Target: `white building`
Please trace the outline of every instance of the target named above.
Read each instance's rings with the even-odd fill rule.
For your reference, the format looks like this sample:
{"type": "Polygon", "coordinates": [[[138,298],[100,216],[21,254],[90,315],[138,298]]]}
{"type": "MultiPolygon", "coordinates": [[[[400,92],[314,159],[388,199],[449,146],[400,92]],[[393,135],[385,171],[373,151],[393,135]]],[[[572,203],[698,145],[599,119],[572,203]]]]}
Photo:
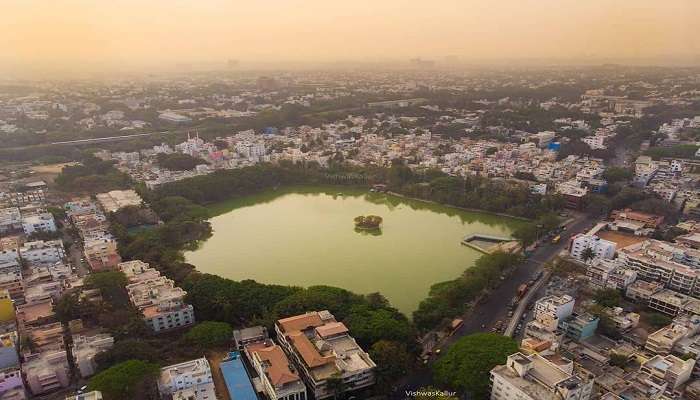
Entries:
{"type": "Polygon", "coordinates": [[[551,331],[557,329],[560,321],[572,315],[574,309],[575,299],[569,295],[557,296],[552,295],[543,297],[536,302],[534,308],[534,319],[551,331]]]}
{"type": "Polygon", "coordinates": [[[555,363],[536,353],[529,356],[519,353],[515,353],[507,358],[506,365],[500,365],[493,368],[491,372],[492,389],[490,399],[495,400],[587,400],[591,398],[594,384],[593,376],[590,372],[576,369],[572,361],[555,363]]]}
{"type": "Polygon", "coordinates": [[[20,255],[23,260],[31,264],[37,264],[41,265],[52,264],[62,261],[65,257],[65,251],[61,240],[39,241],[26,242],[20,249],[20,255]]]}
{"type": "Polygon", "coordinates": [[[595,235],[580,234],[573,237],[570,252],[571,256],[581,261],[584,261],[583,257],[585,249],[592,249],[595,258],[611,259],[614,257],[616,249],[616,243],[603,239],[595,235]]]}
{"type": "Polygon", "coordinates": [[[8,208],[0,209],[0,233],[6,233],[10,232],[17,231],[22,228],[22,223],[21,214],[19,208],[15,207],[10,207],[8,208]]]}
{"type": "Polygon", "coordinates": [[[163,276],[159,276],[150,279],[138,280],[132,279],[132,283],[128,284],[126,288],[132,304],[140,310],[147,325],[156,333],[192,325],[195,321],[193,306],[185,303],[183,299],[187,293],[182,289],[175,286],[173,281],[163,276]]]}
{"type": "Polygon", "coordinates": [[[57,228],[52,214],[47,212],[42,212],[35,214],[29,215],[22,218],[22,227],[25,235],[30,235],[36,232],[55,232],[57,228]]]}
{"type": "Polygon", "coordinates": [[[67,354],[65,350],[57,350],[33,354],[25,357],[25,361],[22,365],[22,369],[27,383],[33,395],[38,395],[66,387],[70,384],[70,370],[67,358],[67,354]]]}
{"type": "Polygon", "coordinates": [[[162,368],[157,385],[160,393],[163,398],[183,399],[194,400],[216,400],[215,389],[209,363],[206,358],[201,358],[162,368]]]}

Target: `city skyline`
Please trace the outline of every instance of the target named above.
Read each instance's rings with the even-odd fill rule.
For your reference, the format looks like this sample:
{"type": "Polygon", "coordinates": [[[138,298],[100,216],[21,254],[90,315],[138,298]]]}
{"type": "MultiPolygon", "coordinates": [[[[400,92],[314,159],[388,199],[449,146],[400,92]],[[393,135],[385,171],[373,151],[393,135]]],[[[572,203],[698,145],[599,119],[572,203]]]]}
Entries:
{"type": "Polygon", "coordinates": [[[102,71],[159,71],[190,65],[224,66],[232,58],[247,68],[291,64],[302,66],[348,62],[368,64],[387,63],[407,63],[411,59],[419,58],[443,63],[474,65],[518,61],[533,63],[586,64],[606,62],[664,65],[698,65],[700,40],[693,32],[694,22],[700,14],[700,4],[690,0],[620,2],[600,0],[590,2],[558,1],[448,1],[436,3],[384,1],[379,3],[364,1],[342,4],[312,0],[285,0],[270,4],[213,0],[202,2],[168,2],[161,0],[144,3],[128,0],[112,3],[77,0],[51,2],[11,0],[4,5],[6,11],[0,18],[0,47],[5,50],[0,58],[7,73],[74,73],[102,71]]]}

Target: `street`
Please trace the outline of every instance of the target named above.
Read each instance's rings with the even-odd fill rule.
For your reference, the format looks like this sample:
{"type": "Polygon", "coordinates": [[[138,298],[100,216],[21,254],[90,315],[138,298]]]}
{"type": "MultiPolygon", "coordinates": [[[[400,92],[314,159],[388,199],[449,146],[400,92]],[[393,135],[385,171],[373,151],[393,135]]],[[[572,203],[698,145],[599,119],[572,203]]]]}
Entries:
{"type": "MultiPolygon", "coordinates": [[[[566,230],[560,234],[561,238],[558,244],[545,243],[539,246],[524,263],[518,267],[496,288],[480,303],[470,310],[463,316],[464,324],[440,345],[441,353],[463,336],[474,333],[490,331],[497,321],[505,319],[508,309],[508,303],[517,292],[519,286],[531,280],[536,273],[542,269],[543,264],[551,260],[568,245],[571,236],[588,230],[595,223],[586,215],[577,215],[574,221],[567,226],[566,230]]],[[[428,365],[411,373],[403,380],[404,384],[391,395],[391,399],[406,399],[405,391],[413,391],[433,384],[430,365],[438,356],[433,356],[428,365]]]]}

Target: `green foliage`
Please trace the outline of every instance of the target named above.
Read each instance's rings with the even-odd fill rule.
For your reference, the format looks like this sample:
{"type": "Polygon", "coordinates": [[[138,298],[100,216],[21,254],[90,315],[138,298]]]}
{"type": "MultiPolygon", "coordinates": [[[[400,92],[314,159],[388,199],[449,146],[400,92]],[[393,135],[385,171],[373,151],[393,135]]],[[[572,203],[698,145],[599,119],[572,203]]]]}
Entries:
{"type": "Polygon", "coordinates": [[[204,321],[191,328],[184,336],[187,341],[197,345],[204,349],[211,349],[225,346],[230,342],[233,330],[230,324],[224,322],[204,321]]]}
{"type": "Polygon", "coordinates": [[[643,314],[643,315],[647,323],[652,327],[656,329],[659,329],[668,325],[672,322],[672,319],[668,316],[664,314],[653,312],[643,314]]]}
{"type": "Polygon", "coordinates": [[[409,352],[405,343],[395,341],[381,340],[374,343],[369,350],[370,357],[377,365],[376,372],[379,386],[388,389],[385,384],[396,380],[404,376],[415,367],[415,356],[409,352]]]}
{"type": "Polygon", "coordinates": [[[177,171],[193,170],[197,165],[206,164],[206,162],[199,158],[191,156],[188,154],[178,153],[166,154],[162,153],[157,155],[157,162],[160,167],[170,170],[177,171]]]}
{"type": "Polygon", "coordinates": [[[110,214],[109,218],[111,223],[115,223],[123,226],[127,228],[135,227],[143,225],[152,225],[158,223],[158,216],[153,213],[150,209],[139,206],[126,206],[110,214]]]}
{"type": "Polygon", "coordinates": [[[113,347],[103,352],[98,353],[95,358],[99,370],[103,370],[113,365],[130,360],[140,360],[152,363],[162,358],[158,350],[146,341],[136,338],[126,338],[122,340],[116,341],[113,347]]]}
{"type": "Polygon", "coordinates": [[[64,167],[62,171],[55,180],[55,182],[61,190],[75,192],[103,192],[116,189],[122,189],[127,188],[130,182],[130,178],[116,169],[111,162],[103,161],[91,155],[83,156],[81,164],[68,166],[64,167]]]}
{"type": "Polygon", "coordinates": [[[354,218],[354,222],[356,227],[364,229],[374,229],[379,228],[383,221],[382,217],[374,215],[368,215],[366,216],[359,216],[354,218]]]}
{"type": "Polygon", "coordinates": [[[89,274],[85,279],[85,285],[92,288],[99,289],[104,300],[116,307],[125,306],[129,304],[129,299],[125,287],[128,282],[126,275],[120,271],[106,271],[89,274]]]}
{"type": "Polygon", "coordinates": [[[431,329],[446,319],[450,319],[463,313],[468,302],[474,300],[486,289],[493,286],[500,281],[500,276],[509,268],[513,267],[523,260],[520,256],[501,252],[496,252],[488,255],[484,255],[478,259],[473,267],[466,269],[462,276],[454,280],[435,284],[432,286],[428,297],[420,303],[418,308],[413,314],[413,320],[419,330],[424,331],[431,329]]]}
{"type": "Polygon", "coordinates": [[[611,166],[604,171],[603,176],[609,183],[613,183],[623,181],[627,181],[631,179],[634,175],[633,171],[627,168],[611,166]]]}
{"type": "Polygon", "coordinates": [[[609,363],[610,365],[615,366],[622,368],[624,368],[628,363],[628,358],[626,355],[614,353],[611,353],[609,363]]]}
{"type": "Polygon", "coordinates": [[[700,146],[696,145],[684,144],[674,146],[666,147],[651,147],[644,153],[649,156],[656,160],[666,157],[677,158],[684,158],[693,159],[695,154],[700,146]]]}
{"type": "Polygon", "coordinates": [[[153,380],[159,371],[159,367],[155,364],[139,360],[130,360],[115,365],[101,372],[90,379],[88,386],[88,391],[97,390],[101,391],[106,400],[131,400],[137,398],[137,394],[149,391],[148,386],[154,384],[153,380]]]}
{"type": "Polygon", "coordinates": [[[598,305],[610,308],[617,307],[621,304],[622,297],[619,291],[615,289],[608,288],[606,289],[599,289],[594,293],[593,298],[598,305]]]}
{"type": "Polygon", "coordinates": [[[447,351],[433,366],[434,378],[439,384],[469,393],[472,398],[486,398],[489,390],[489,371],[497,365],[504,364],[508,355],[518,352],[518,345],[513,339],[501,335],[490,333],[478,333],[463,337],[451,347],[447,351]]]}

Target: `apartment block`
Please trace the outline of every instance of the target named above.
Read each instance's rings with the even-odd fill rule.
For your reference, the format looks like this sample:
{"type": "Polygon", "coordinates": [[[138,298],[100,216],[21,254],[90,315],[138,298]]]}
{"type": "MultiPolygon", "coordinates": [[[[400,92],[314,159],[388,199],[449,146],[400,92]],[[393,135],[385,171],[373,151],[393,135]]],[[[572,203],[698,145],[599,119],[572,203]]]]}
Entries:
{"type": "Polygon", "coordinates": [[[281,347],[275,344],[270,339],[260,342],[256,342],[245,346],[245,351],[259,376],[265,392],[269,399],[274,400],[307,400],[306,387],[300,377],[296,369],[289,360],[281,347]]]}
{"type": "Polygon", "coordinates": [[[616,248],[616,243],[603,239],[595,235],[580,234],[573,237],[570,250],[571,256],[583,262],[586,249],[592,250],[594,258],[611,259],[614,257],[616,248]]]}
{"type": "Polygon", "coordinates": [[[206,358],[201,358],[165,367],[161,369],[159,378],[157,383],[159,392],[163,398],[195,400],[216,400],[215,390],[212,376],[210,366],[206,358]]]}
{"type": "Polygon", "coordinates": [[[140,196],[133,190],[114,190],[106,193],[100,193],[96,195],[97,200],[100,204],[103,210],[108,213],[111,212],[115,212],[122,208],[129,206],[139,206],[143,202],[140,196]]]}
{"type": "Polygon", "coordinates": [[[681,385],[685,383],[690,379],[696,360],[694,359],[683,360],[673,355],[657,355],[652,358],[641,365],[640,371],[647,373],[655,377],[662,379],[668,383],[667,389],[674,391],[681,385]]]}
{"type": "Polygon", "coordinates": [[[39,395],[53,391],[62,388],[68,387],[70,383],[70,372],[67,358],[67,354],[65,350],[61,350],[32,354],[25,357],[25,361],[22,365],[22,370],[29,388],[33,395],[39,395]]]}
{"type": "Polygon", "coordinates": [[[25,235],[30,235],[36,232],[55,232],[57,229],[54,219],[53,215],[47,212],[41,212],[39,213],[23,216],[22,221],[22,227],[25,235]]]}
{"type": "Polygon", "coordinates": [[[62,261],[65,257],[65,251],[61,240],[40,241],[36,241],[26,242],[20,249],[20,257],[29,264],[42,265],[53,264],[62,261]]]}
{"type": "Polygon", "coordinates": [[[334,396],[327,384],[330,378],[340,376],[347,392],[371,386],[375,383],[374,370],[376,366],[367,353],[361,349],[350,335],[344,324],[336,321],[333,315],[327,311],[313,312],[278,320],[275,325],[278,340],[285,351],[295,364],[301,376],[316,399],[322,399],[334,396]]]}
{"type": "Polygon", "coordinates": [[[563,364],[555,363],[536,353],[528,356],[521,353],[515,353],[507,358],[506,364],[494,367],[491,371],[491,400],[506,400],[510,399],[527,400],[587,400],[591,398],[594,384],[592,374],[574,366],[573,362],[569,361],[563,364]]]}
{"type": "Polygon", "coordinates": [[[615,260],[603,259],[599,258],[588,264],[586,268],[586,275],[588,279],[589,285],[596,289],[610,288],[624,291],[633,283],[637,280],[637,271],[628,268],[622,263],[615,260]]]}
{"type": "Polygon", "coordinates": [[[184,290],[175,286],[173,281],[163,276],[134,282],[126,286],[132,304],[140,310],[147,325],[156,333],[191,325],[195,322],[194,311],[192,305],[186,304],[183,300],[186,294],[184,290]]]}
{"type": "Polygon", "coordinates": [[[686,317],[678,317],[669,325],[662,328],[648,335],[645,345],[645,349],[655,354],[666,355],[671,353],[676,345],[685,339],[691,338],[698,334],[700,330],[700,316],[690,316],[686,317]]]}
{"type": "Polygon", "coordinates": [[[552,296],[544,296],[536,302],[534,308],[534,319],[540,323],[546,328],[551,331],[556,330],[559,325],[560,321],[572,315],[575,302],[574,298],[568,295],[558,296],[552,296]]]}
{"type": "Polygon", "coordinates": [[[676,316],[683,313],[694,314],[700,314],[700,300],[669,290],[665,289],[656,293],[650,297],[648,305],[649,308],[671,316],[676,316]]]}
{"type": "Polygon", "coordinates": [[[111,237],[101,237],[97,238],[85,239],[83,246],[84,254],[87,262],[93,271],[101,271],[113,269],[122,261],[117,249],[117,243],[115,239],[111,237]]]}

